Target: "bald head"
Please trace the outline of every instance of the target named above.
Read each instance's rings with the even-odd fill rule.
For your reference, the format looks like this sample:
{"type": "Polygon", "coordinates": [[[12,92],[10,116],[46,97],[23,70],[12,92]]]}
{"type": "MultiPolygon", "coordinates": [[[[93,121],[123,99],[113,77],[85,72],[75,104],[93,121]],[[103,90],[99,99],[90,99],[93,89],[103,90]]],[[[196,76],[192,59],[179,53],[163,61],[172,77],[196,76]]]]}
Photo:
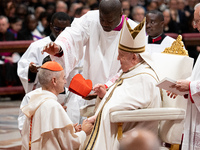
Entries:
{"type": "Polygon", "coordinates": [[[116,13],[120,14],[122,11],[122,6],[120,1],[118,0],[102,0],[100,3],[99,8],[101,12],[109,14],[107,13],[116,13]]]}
{"type": "Polygon", "coordinates": [[[39,82],[41,85],[43,90],[46,90],[51,92],[57,95],[62,92],[64,91],[64,84],[66,84],[65,75],[63,68],[59,63],[52,61],[47,61],[49,62],[45,62],[40,68],[38,74],[38,78],[39,82]]]}
{"type": "Polygon", "coordinates": [[[109,32],[113,30],[120,22],[122,14],[122,9],[121,2],[118,0],[102,0],[100,3],[99,7],[100,17],[99,15],[100,19],[100,22],[102,27],[104,31],[109,32]]]}
{"type": "Polygon", "coordinates": [[[120,142],[120,150],[129,150],[130,148],[130,146],[132,150],[159,150],[160,144],[158,139],[157,136],[150,131],[143,129],[134,129],[136,130],[131,130],[123,134],[123,137],[121,141],[120,142]]]}

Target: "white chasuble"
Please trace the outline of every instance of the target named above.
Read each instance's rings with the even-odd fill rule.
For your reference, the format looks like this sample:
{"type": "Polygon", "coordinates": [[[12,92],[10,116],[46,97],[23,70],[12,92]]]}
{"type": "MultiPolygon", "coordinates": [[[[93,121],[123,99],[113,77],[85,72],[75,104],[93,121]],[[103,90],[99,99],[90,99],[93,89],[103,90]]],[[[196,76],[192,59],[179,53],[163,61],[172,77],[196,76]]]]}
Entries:
{"type": "MultiPolygon", "coordinates": [[[[117,124],[111,123],[109,113],[115,110],[127,110],[142,109],[155,108],[160,107],[161,102],[160,89],[154,85],[157,83],[157,78],[155,73],[144,61],[143,63],[136,65],[135,68],[127,73],[123,73],[113,86],[111,86],[99,105],[99,106],[96,112],[97,117],[94,128],[86,145],[86,150],[117,150],[119,145],[117,138],[117,124]]],[[[157,134],[158,130],[158,121],[154,121],[150,122],[139,122],[123,123],[123,133],[133,128],[137,128],[142,127],[146,128],[152,131],[157,134]]]]}

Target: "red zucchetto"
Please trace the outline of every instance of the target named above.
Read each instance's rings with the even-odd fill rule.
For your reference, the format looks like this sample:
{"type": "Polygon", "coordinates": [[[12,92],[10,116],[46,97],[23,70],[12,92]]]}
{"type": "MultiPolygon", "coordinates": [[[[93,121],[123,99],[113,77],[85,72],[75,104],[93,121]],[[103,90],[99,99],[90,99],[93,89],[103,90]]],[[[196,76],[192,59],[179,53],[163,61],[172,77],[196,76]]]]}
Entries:
{"type": "Polygon", "coordinates": [[[53,71],[59,71],[63,70],[63,67],[58,63],[54,61],[49,61],[45,63],[41,66],[41,68],[46,69],[53,71]]]}

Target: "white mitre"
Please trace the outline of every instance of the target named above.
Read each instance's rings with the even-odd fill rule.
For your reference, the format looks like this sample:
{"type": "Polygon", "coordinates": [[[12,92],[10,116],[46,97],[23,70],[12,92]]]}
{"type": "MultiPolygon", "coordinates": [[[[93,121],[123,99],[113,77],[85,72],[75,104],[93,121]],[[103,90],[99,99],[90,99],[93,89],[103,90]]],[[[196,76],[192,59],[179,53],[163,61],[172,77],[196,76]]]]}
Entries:
{"type": "Polygon", "coordinates": [[[141,53],[145,51],[146,37],[146,31],[145,33],[146,25],[146,18],[144,18],[144,20],[133,29],[132,29],[127,21],[124,21],[119,42],[119,49],[125,51],[136,53],[141,53]]]}
{"type": "Polygon", "coordinates": [[[153,60],[152,59],[151,55],[149,53],[145,53],[146,37],[146,18],[144,18],[144,20],[133,29],[131,29],[131,28],[127,21],[124,21],[123,27],[122,29],[121,36],[119,42],[119,47],[118,45],[119,50],[122,50],[127,52],[136,53],[140,54],[144,61],[149,64],[149,66],[155,70],[157,70],[154,68],[156,68],[153,60]]]}

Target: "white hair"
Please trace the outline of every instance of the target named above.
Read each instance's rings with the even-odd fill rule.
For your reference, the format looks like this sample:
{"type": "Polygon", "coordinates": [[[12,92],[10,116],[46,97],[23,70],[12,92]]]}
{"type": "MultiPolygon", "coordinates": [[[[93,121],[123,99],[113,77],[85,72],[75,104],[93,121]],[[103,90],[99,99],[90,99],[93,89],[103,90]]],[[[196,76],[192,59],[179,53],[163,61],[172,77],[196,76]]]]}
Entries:
{"type": "Polygon", "coordinates": [[[196,10],[200,5],[200,3],[198,3],[194,6],[194,10],[196,10]]]}
{"type": "Polygon", "coordinates": [[[168,9],[164,9],[163,13],[164,12],[166,12],[170,13],[170,10],[168,9]]]}
{"type": "Polygon", "coordinates": [[[9,22],[9,21],[7,17],[2,15],[0,16],[0,20],[5,19],[8,24],[9,22]]]}
{"type": "Polygon", "coordinates": [[[135,6],[134,8],[133,6],[132,12],[132,16],[134,16],[135,15],[137,10],[142,9],[144,12],[145,14],[145,10],[144,7],[140,6],[135,6]]]}
{"type": "MultiPolygon", "coordinates": [[[[200,3],[198,3],[194,6],[194,10],[196,10],[199,6],[200,8],[200,3]]],[[[200,15],[200,10],[199,12],[199,17],[200,15]]]]}

